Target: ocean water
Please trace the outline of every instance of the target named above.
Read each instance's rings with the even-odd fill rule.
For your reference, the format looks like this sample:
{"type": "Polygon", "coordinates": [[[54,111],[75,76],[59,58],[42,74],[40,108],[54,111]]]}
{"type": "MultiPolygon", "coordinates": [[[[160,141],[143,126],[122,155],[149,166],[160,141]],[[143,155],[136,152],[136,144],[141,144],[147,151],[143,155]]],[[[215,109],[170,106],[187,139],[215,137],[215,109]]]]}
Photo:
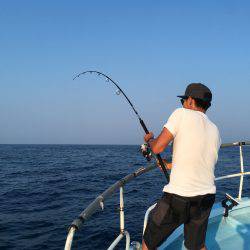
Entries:
{"type": "MultiPolygon", "coordinates": [[[[140,153],[139,146],[81,145],[0,145],[0,195],[1,199],[0,206],[0,249],[63,249],[69,225],[87,206],[94,199],[107,188],[118,180],[147,163],[140,153]]],[[[160,197],[165,181],[163,174],[157,169],[138,177],[125,186],[125,227],[131,235],[131,240],[141,241],[143,220],[146,209],[160,197]]],[[[119,191],[105,203],[104,211],[99,211],[88,220],[74,238],[73,249],[106,249],[119,233],[119,191]]],[[[219,161],[216,167],[216,176],[239,172],[239,148],[227,148],[220,151],[219,161]]],[[[222,192],[228,192],[235,197],[238,192],[239,178],[217,182],[217,191],[222,192]]],[[[244,147],[245,166],[250,166],[250,147],[244,147]]],[[[245,177],[243,195],[250,196],[249,177],[245,177]]],[[[117,249],[124,249],[124,239],[117,249]]],[[[222,194],[218,192],[217,201],[221,200],[222,194]]],[[[250,171],[250,167],[246,167],[246,171],[250,171]]]]}

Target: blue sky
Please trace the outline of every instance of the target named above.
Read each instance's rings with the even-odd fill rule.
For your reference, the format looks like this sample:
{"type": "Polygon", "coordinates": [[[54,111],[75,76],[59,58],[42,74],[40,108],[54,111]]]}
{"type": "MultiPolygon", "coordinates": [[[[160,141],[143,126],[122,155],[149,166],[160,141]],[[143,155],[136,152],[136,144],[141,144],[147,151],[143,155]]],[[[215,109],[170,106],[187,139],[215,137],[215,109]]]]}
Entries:
{"type": "Polygon", "coordinates": [[[250,18],[250,3],[245,1],[49,1],[2,1],[0,11],[0,28],[1,32],[0,47],[0,83],[1,87],[0,98],[0,143],[61,143],[100,144],[141,144],[143,132],[130,108],[122,97],[115,95],[115,89],[93,75],[80,78],[72,82],[73,75],[84,70],[100,70],[109,75],[118,82],[131,99],[150,130],[158,134],[172,111],[181,105],[175,95],[184,93],[186,85],[192,82],[201,82],[210,87],[214,95],[213,105],[208,115],[219,127],[224,142],[250,139],[250,107],[249,103],[250,83],[250,34],[249,30],[250,18]]]}

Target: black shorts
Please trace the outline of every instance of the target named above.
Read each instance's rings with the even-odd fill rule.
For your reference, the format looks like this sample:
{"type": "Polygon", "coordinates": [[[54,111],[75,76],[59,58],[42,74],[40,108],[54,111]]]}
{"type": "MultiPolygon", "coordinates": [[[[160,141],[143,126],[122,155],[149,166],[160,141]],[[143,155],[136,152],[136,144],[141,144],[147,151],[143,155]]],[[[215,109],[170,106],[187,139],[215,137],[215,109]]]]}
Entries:
{"type": "Polygon", "coordinates": [[[215,200],[215,194],[209,194],[192,197],[185,197],[173,194],[168,193],[164,193],[161,199],[157,203],[154,209],[150,213],[148,221],[143,237],[148,249],[152,250],[159,246],[171,235],[174,230],[182,224],[184,224],[184,243],[186,248],[192,250],[199,250],[205,245],[205,241],[208,219],[212,207],[215,200]]]}

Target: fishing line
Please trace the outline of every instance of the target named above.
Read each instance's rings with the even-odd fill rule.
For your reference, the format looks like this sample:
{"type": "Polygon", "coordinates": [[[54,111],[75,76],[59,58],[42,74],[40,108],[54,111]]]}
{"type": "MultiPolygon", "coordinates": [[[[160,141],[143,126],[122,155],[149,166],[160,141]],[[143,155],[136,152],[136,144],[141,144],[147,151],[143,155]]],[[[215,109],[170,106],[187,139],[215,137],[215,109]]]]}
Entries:
{"type": "MultiPolygon", "coordinates": [[[[140,116],[132,103],[128,97],[125,93],[120,87],[117,82],[116,82],[110,78],[110,77],[103,73],[98,71],[92,70],[90,71],[85,71],[75,76],[73,79],[74,80],[82,75],[89,74],[96,74],[101,77],[105,79],[106,82],[110,82],[114,84],[116,87],[117,88],[116,93],[118,95],[122,94],[133,110],[137,117],[143,129],[146,134],[149,134],[149,132],[143,120],[140,116]]],[[[168,183],[169,181],[169,175],[166,169],[160,154],[156,154],[156,157],[162,169],[167,180],[168,183]]]]}

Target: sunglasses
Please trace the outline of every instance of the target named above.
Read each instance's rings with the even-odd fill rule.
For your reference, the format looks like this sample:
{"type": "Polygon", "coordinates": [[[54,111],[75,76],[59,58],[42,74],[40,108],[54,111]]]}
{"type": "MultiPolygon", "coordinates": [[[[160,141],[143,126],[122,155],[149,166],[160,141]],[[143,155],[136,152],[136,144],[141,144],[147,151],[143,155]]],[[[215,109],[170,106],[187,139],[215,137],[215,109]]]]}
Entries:
{"type": "Polygon", "coordinates": [[[187,98],[183,98],[180,100],[182,105],[184,104],[185,100],[187,100],[187,98]]]}

